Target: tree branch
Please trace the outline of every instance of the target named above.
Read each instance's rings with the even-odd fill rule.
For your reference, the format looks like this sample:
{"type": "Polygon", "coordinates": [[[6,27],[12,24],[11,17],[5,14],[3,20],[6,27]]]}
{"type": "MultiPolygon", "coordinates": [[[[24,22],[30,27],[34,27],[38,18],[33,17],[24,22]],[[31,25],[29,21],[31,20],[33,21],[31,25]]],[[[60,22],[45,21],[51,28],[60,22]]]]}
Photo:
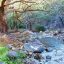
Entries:
{"type": "Polygon", "coordinates": [[[2,0],[1,5],[1,7],[3,7],[6,0],[2,0]]]}
{"type": "Polygon", "coordinates": [[[4,4],[6,0],[2,0],[0,8],[0,11],[3,15],[4,13],[4,4]]]}
{"type": "Polygon", "coordinates": [[[21,2],[22,3],[35,3],[37,2],[33,2],[25,1],[15,1],[6,5],[3,6],[6,6],[11,5],[15,3],[21,2]]]}

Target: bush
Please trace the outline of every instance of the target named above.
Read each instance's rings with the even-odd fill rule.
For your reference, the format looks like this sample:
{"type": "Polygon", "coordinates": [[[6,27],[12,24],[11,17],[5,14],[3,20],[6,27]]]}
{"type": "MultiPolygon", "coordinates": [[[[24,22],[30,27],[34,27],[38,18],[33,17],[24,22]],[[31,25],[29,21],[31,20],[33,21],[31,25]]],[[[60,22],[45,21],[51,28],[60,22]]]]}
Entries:
{"type": "Polygon", "coordinates": [[[27,27],[22,23],[21,25],[21,22],[18,26],[19,29],[23,28],[23,29],[27,27]]]}
{"type": "Polygon", "coordinates": [[[45,31],[46,30],[44,26],[40,25],[37,25],[35,29],[35,30],[39,32],[40,31],[45,31]]]}
{"type": "Polygon", "coordinates": [[[1,46],[0,49],[0,62],[2,62],[6,64],[24,64],[23,59],[27,57],[25,53],[20,53],[19,51],[17,52],[19,56],[17,56],[19,57],[14,60],[13,57],[11,61],[10,58],[7,56],[9,49],[6,47],[1,46]]]}
{"type": "Polygon", "coordinates": [[[26,28],[23,22],[22,24],[22,21],[20,21],[15,18],[15,14],[12,12],[10,13],[8,13],[6,17],[7,17],[7,24],[9,29],[15,29],[13,28],[22,29],[26,28]]]}

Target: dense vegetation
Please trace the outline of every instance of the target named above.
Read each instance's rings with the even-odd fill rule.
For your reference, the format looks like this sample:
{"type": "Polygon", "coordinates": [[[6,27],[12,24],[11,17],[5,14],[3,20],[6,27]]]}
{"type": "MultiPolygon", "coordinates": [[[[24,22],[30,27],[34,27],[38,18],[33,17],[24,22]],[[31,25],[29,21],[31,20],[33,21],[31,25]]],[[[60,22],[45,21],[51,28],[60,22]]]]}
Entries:
{"type": "Polygon", "coordinates": [[[35,1],[37,0],[32,1],[34,0],[31,1],[27,0],[28,1],[24,0],[20,1],[22,0],[15,1],[9,0],[11,1],[7,0],[1,0],[0,3],[1,6],[0,7],[1,15],[0,13],[1,17],[0,16],[1,23],[0,21],[1,25],[1,29],[0,27],[1,32],[6,32],[9,30],[7,29],[12,29],[25,28],[31,30],[35,29],[34,28],[33,26],[37,25],[35,24],[40,24],[41,25],[46,27],[44,28],[51,28],[52,27],[51,24],[54,25],[53,23],[55,23],[56,26],[57,24],[59,25],[54,27],[60,27],[58,28],[64,27],[64,1],[63,0],[57,1],[59,0],[45,0],[41,1],[43,0],[37,1],[39,0],[35,1]],[[4,17],[4,21],[3,19],[4,17]]]}
{"type": "MultiPolygon", "coordinates": [[[[64,25],[64,1],[63,0],[57,1],[59,0],[45,0],[40,2],[36,1],[34,2],[36,3],[22,3],[21,1],[21,4],[24,4],[19,7],[20,4],[19,3],[17,8],[20,8],[18,10],[14,10],[14,11],[9,10],[9,11],[11,11],[6,14],[7,15],[7,19],[9,28],[14,28],[16,25],[16,28],[23,28],[32,29],[30,28],[34,29],[34,27],[33,26],[37,24],[39,24],[46,27],[46,28],[50,28],[51,22],[52,24],[56,22],[59,23],[59,21],[62,25],[63,27],[64,25]],[[19,11],[21,12],[17,12],[18,11],[19,11]],[[20,10],[21,8],[21,11],[20,10]]],[[[15,5],[14,9],[16,7],[15,5]]],[[[6,10],[8,11],[8,9],[6,10]]]]}

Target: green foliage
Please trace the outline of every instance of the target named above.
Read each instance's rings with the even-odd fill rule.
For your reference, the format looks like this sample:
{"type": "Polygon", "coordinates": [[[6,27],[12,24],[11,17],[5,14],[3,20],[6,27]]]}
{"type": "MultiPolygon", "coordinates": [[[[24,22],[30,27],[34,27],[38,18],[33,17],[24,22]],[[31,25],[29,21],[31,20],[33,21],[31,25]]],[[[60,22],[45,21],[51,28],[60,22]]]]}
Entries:
{"type": "Polygon", "coordinates": [[[8,48],[4,47],[0,47],[0,58],[4,57],[8,51],[8,48]]]}
{"type": "Polygon", "coordinates": [[[7,54],[9,50],[8,48],[4,47],[0,47],[0,62],[4,62],[6,64],[24,64],[22,60],[27,57],[26,54],[17,52],[19,56],[19,57],[14,60],[12,59],[11,61],[10,59],[7,55],[7,54]]]}
{"type": "MultiPolygon", "coordinates": [[[[27,11],[23,13],[20,13],[21,16],[20,18],[22,18],[22,20],[19,21],[19,20],[17,20],[16,18],[14,18],[17,15],[14,13],[13,12],[10,12],[7,14],[7,20],[8,22],[7,23],[8,23],[8,26],[10,29],[14,29],[15,26],[18,30],[19,28],[26,28],[26,23],[24,22],[24,23],[20,22],[20,21],[31,21],[33,24],[35,24],[35,22],[41,21],[40,23],[40,25],[41,23],[43,24],[42,21],[47,21],[48,22],[49,21],[55,20],[56,16],[59,15],[59,14],[62,15],[63,14],[64,17],[64,0],[44,0],[44,1],[42,1],[41,3],[35,4],[31,6],[32,8],[29,9],[34,9],[35,11],[27,11]],[[41,11],[41,10],[43,10],[41,11]],[[41,21],[41,20],[43,20],[41,21]]],[[[24,7],[23,5],[22,6],[24,7]]],[[[38,23],[37,23],[38,24],[38,23]]]]}
{"type": "Polygon", "coordinates": [[[27,57],[28,56],[24,53],[20,53],[19,51],[19,57],[23,59],[27,57]]]}
{"type": "Polygon", "coordinates": [[[18,23],[18,26],[16,27],[20,28],[18,29],[25,28],[27,27],[22,23],[18,23]]]}
{"type": "Polygon", "coordinates": [[[40,25],[37,25],[35,29],[35,30],[39,32],[40,31],[45,31],[46,30],[44,26],[40,25]]]}
{"type": "Polygon", "coordinates": [[[9,29],[14,29],[16,26],[17,29],[24,28],[25,28],[25,25],[21,22],[23,21],[20,21],[15,18],[15,14],[12,12],[10,13],[8,13],[7,18],[7,22],[9,29]]]}

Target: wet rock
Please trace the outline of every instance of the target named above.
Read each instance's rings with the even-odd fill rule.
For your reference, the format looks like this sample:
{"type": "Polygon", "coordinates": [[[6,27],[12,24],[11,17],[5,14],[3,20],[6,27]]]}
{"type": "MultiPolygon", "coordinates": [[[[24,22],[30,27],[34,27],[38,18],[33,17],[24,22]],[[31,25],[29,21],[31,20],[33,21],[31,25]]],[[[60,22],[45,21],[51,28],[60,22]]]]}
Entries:
{"type": "Polygon", "coordinates": [[[47,53],[48,52],[52,52],[53,50],[54,49],[50,47],[45,49],[47,53]]]}
{"type": "Polygon", "coordinates": [[[34,59],[40,60],[41,59],[41,55],[39,53],[35,53],[34,59]]]}
{"type": "Polygon", "coordinates": [[[8,52],[7,56],[11,59],[15,59],[19,56],[18,55],[16,51],[12,51],[12,50],[8,52]]]}
{"type": "Polygon", "coordinates": [[[26,59],[25,64],[40,64],[39,61],[33,58],[29,58],[31,59],[26,59]]]}
{"type": "Polygon", "coordinates": [[[29,58],[33,57],[33,53],[32,52],[28,52],[26,53],[29,58]]]}
{"type": "Polygon", "coordinates": [[[42,43],[38,40],[34,40],[32,41],[27,42],[29,43],[25,43],[23,48],[25,49],[23,50],[30,51],[35,52],[33,51],[40,49],[38,48],[42,47],[42,43]]]}
{"type": "Polygon", "coordinates": [[[38,48],[38,49],[33,52],[35,53],[41,53],[46,50],[42,47],[38,48]]]}
{"type": "Polygon", "coordinates": [[[36,64],[36,62],[34,61],[30,62],[25,63],[27,64],[36,64]]]}
{"type": "Polygon", "coordinates": [[[25,43],[23,48],[25,49],[23,50],[29,51],[33,51],[34,50],[31,46],[31,44],[27,43],[25,43]]]}
{"type": "Polygon", "coordinates": [[[46,56],[46,62],[50,61],[51,60],[51,56],[47,55],[49,56],[46,56]]]}
{"type": "Polygon", "coordinates": [[[59,34],[55,33],[52,35],[56,36],[59,34]]]}
{"type": "Polygon", "coordinates": [[[12,44],[8,44],[7,47],[7,48],[12,49],[13,48],[12,44]]]}
{"type": "Polygon", "coordinates": [[[42,44],[46,47],[48,48],[49,47],[56,48],[60,48],[63,42],[63,41],[53,37],[43,37],[41,40],[42,44]]]}

